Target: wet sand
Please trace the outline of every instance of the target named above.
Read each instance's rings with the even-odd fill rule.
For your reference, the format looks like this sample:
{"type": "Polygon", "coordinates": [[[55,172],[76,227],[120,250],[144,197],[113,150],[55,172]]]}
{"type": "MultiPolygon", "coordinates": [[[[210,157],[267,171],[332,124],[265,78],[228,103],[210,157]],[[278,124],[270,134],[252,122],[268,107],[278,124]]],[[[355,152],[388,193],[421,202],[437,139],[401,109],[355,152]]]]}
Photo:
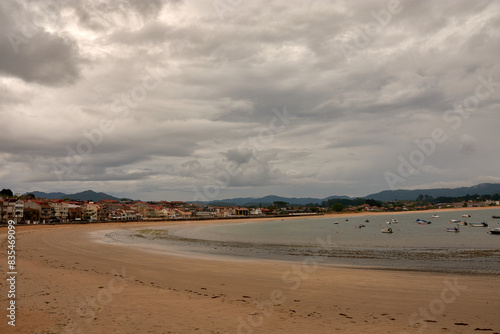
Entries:
{"type": "MultiPolygon", "coordinates": [[[[17,228],[17,315],[15,328],[7,325],[6,310],[0,325],[0,333],[398,333],[500,333],[500,320],[497,315],[500,308],[499,276],[490,276],[343,268],[323,265],[313,257],[302,263],[251,260],[237,261],[198,259],[148,252],[124,246],[94,242],[91,232],[115,229],[130,229],[179,224],[178,222],[126,223],[61,226],[25,226],[17,228]]],[[[3,275],[6,276],[6,228],[1,228],[0,233],[3,275]]],[[[2,305],[7,306],[7,283],[4,279],[0,284],[2,305]]]]}

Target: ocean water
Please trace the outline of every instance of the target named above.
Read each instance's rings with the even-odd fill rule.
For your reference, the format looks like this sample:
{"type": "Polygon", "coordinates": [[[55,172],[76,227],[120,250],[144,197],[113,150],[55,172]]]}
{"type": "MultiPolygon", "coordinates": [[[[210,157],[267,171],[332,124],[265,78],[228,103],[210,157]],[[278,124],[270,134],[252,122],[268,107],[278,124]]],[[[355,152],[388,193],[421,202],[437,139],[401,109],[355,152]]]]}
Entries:
{"type": "Polygon", "coordinates": [[[500,226],[500,220],[491,219],[491,215],[500,215],[500,209],[485,209],[481,210],[448,212],[417,212],[397,215],[363,216],[354,217],[340,216],[308,217],[278,220],[195,226],[183,225],[165,228],[157,228],[131,232],[124,236],[123,231],[106,234],[108,241],[133,244],[152,245],[167,252],[179,252],[196,256],[215,256],[234,259],[253,259],[299,261],[313,261],[318,264],[360,267],[489,274],[500,275],[500,235],[490,235],[486,227],[459,226],[460,233],[446,232],[446,228],[456,226],[448,222],[452,219],[470,222],[486,221],[491,228],[500,226]],[[429,220],[431,224],[421,225],[413,222],[417,219],[429,220]],[[392,234],[382,233],[381,230],[389,227],[393,230],[392,234]],[[386,224],[393,218],[397,219],[398,223],[386,224]],[[432,214],[438,214],[440,218],[433,218],[432,214]],[[465,219],[461,214],[471,214],[465,219]],[[358,228],[363,223],[366,227],[358,228]]]}
{"type": "Polygon", "coordinates": [[[448,223],[452,219],[470,222],[479,222],[486,221],[490,227],[500,227],[500,220],[491,219],[491,215],[500,215],[500,209],[482,210],[457,212],[413,213],[397,215],[364,216],[356,217],[327,216],[319,218],[306,217],[299,219],[276,221],[263,221],[247,223],[203,226],[175,231],[172,235],[183,238],[202,240],[282,245],[320,246],[319,238],[324,240],[328,237],[332,242],[330,246],[357,249],[399,248],[403,247],[420,248],[500,249],[500,239],[487,233],[487,228],[481,227],[459,226],[461,232],[457,233],[445,232],[446,228],[458,225],[448,223]],[[431,224],[421,225],[413,222],[417,219],[431,220],[431,224]],[[382,228],[390,228],[394,230],[392,234],[381,233],[382,228]],[[398,223],[392,224],[385,224],[393,218],[397,218],[398,223]],[[472,217],[466,218],[461,216],[465,213],[469,213],[472,217]],[[432,218],[432,214],[437,214],[440,218],[432,218]],[[361,224],[366,226],[362,228],[355,228],[361,224]]]}

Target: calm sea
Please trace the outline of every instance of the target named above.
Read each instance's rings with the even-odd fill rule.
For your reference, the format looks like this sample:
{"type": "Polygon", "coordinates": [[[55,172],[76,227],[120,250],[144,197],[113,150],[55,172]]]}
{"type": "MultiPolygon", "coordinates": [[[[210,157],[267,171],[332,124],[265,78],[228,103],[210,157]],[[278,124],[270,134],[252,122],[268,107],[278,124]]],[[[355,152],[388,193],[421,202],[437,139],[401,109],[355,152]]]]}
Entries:
{"type": "MultiPolygon", "coordinates": [[[[198,255],[214,255],[236,258],[250,258],[304,261],[313,257],[314,261],[320,263],[359,267],[389,267],[395,269],[479,273],[500,274],[500,235],[490,235],[486,227],[459,226],[460,233],[446,232],[446,228],[458,225],[448,223],[452,219],[470,222],[487,222],[491,228],[500,226],[500,220],[491,219],[491,215],[500,215],[500,209],[479,210],[448,212],[419,212],[396,215],[362,216],[355,217],[333,216],[236,223],[236,224],[207,225],[188,228],[155,229],[129,235],[134,243],[150,243],[158,246],[198,255]],[[415,223],[415,219],[424,219],[432,223],[423,225],[415,223]],[[381,233],[381,230],[389,227],[393,230],[393,234],[381,233]],[[393,218],[397,219],[398,223],[386,224],[393,218]],[[461,217],[469,213],[472,217],[461,217]],[[439,217],[432,217],[436,213],[439,217]],[[362,223],[365,227],[359,228],[362,223]]],[[[117,235],[107,234],[110,239],[118,239],[117,235]]]]}

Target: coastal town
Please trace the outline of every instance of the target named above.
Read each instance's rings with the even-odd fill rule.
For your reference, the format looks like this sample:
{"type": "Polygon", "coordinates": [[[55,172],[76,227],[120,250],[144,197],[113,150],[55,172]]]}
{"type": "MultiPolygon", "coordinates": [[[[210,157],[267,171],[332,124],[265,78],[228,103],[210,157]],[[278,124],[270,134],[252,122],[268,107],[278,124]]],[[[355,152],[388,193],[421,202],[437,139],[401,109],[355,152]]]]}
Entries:
{"type": "Polygon", "coordinates": [[[303,215],[337,214],[359,212],[386,212],[411,211],[453,208],[499,206],[500,202],[495,195],[457,197],[455,201],[448,199],[447,203],[434,203],[424,196],[415,201],[404,201],[382,202],[373,200],[329,201],[318,204],[297,205],[279,201],[272,203],[251,205],[246,207],[227,205],[213,205],[175,201],[145,201],[125,199],[118,200],[104,199],[98,201],[82,200],[37,198],[32,194],[19,195],[13,193],[9,190],[3,189],[0,198],[0,223],[5,224],[11,219],[17,224],[47,224],[107,222],[157,221],[180,220],[233,219],[303,215]]]}

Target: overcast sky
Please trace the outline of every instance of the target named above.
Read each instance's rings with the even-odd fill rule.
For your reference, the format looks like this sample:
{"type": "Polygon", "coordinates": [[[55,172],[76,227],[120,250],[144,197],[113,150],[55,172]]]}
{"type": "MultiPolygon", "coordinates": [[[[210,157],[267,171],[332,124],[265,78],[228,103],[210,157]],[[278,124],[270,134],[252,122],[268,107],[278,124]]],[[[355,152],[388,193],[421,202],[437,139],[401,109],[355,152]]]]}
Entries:
{"type": "Polygon", "coordinates": [[[500,1],[385,1],[261,0],[138,1],[7,1],[0,2],[0,186],[21,193],[34,190],[73,193],[89,189],[142,200],[209,200],[236,197],[255,197],[273,194],[292,197],[363,196],[382,190],[468,186],[484,182],[500,182],[500,57],[500,1]]]}

